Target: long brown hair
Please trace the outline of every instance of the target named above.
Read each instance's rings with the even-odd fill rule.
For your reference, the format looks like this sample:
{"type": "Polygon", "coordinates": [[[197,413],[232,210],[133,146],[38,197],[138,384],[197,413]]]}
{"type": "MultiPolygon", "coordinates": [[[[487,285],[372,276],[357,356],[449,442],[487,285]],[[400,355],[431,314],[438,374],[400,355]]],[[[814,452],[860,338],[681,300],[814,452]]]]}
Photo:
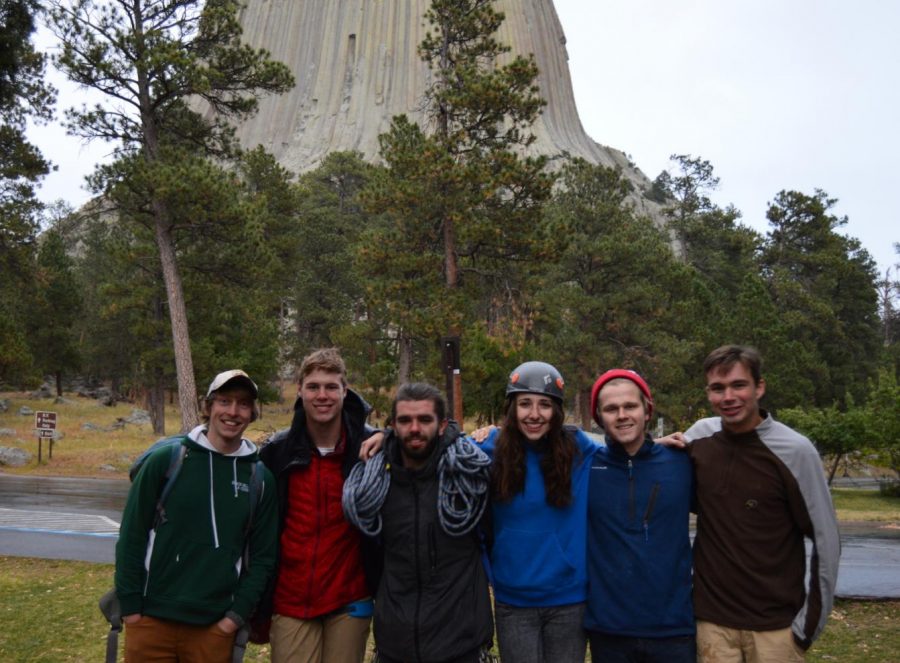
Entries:
{"type": "MultiPolygon", "coordinates": [[[[572,503],[571,479],[573,462],[577,451],[573,438],[563,427],[564,416],[561,405],[555,399],[551,399],[553,410],[548,433],[538,444],[538,449],[544,451],[540,463],[547,503],[555,507],[566,507],[572,503]]],[[[518,428],[515,394],[511,394],[507,401],[506,417],[500,431],[494,454],[492,466],[492,489],[494,498],[500,501],[508,501],[524,490],[526,467],[526,445],[531,444],[518,428]]]]}

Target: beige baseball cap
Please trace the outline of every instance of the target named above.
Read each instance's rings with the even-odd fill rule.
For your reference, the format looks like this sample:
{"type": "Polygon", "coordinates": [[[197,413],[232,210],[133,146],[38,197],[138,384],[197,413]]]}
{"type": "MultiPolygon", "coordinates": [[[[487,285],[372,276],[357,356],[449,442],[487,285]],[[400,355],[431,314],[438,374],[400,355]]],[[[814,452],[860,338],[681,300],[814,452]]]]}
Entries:
{"type": "MultiPolygon", "coordinates": [[[[208,399],[214,392],[223,388],[231,382],[235,382],[251,391],[254,399],[258,398],[258,387],[252,380],[247,373],[239,369],[233,369],[217,374],[210,384],[206,396],[208,399]]],[[[238,387],[238,384],[233,385],[238,387]]]]}

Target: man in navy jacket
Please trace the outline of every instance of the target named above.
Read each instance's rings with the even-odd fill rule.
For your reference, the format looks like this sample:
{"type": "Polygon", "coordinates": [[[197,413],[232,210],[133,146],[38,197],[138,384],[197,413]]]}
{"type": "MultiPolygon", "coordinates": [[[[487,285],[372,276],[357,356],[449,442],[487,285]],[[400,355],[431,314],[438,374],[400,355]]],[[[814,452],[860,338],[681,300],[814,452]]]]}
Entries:
{"type": "Polygon", "coordinates": [[[689,536],[689,516],[692,494],[692,463],[687,453],[655,444],[647,431],[653,406],[650,388],[636,372],[615,368],[600,376],[592,389],[591,409],[596,422],[604,429],[606,445],[594,455],[589,484],[588,513],[588,599],[585,621],[593,662],[649,661],[694,663],[696,657],[695,629],[691,595],[691,550],[689,536]]]}

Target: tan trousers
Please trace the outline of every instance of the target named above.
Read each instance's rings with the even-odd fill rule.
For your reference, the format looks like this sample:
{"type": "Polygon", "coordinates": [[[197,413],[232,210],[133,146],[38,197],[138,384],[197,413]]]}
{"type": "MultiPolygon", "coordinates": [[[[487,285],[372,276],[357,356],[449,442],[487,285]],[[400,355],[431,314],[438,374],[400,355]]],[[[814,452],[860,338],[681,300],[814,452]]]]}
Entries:
{"type": "Polygon", "coordinates": [[[795,642],[790,628],[768,631],[757,631],[733,629],[705,621],[697,621],[697,650],[699,663],[802,663],[805,659],[805,653],[795,642]]]}
{"type": "Polygon", "coordinates": [[[309,620],[301,620],[277,614],[273,616],[270,633],[271,653],[271,663],[362,663],[365,655],[370,623],[370,618],[359,618],[342,613],[309,620]]]}
{"type": "Polygon", "coordinates": [[[226,633],[215,624],[207,626],[199,626],[159,619],[145,615],[137,622],[125,625],[125,663],[231,663],[234,635],[226,633]]]}

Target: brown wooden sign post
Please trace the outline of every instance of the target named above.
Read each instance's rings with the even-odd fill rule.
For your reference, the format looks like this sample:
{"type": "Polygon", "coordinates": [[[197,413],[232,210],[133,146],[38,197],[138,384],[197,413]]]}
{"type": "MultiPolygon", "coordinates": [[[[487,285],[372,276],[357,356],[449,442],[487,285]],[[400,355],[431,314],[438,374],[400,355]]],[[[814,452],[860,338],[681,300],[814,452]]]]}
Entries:
{"type": "Polygon", "coordinates": [[[456,336],[444,336],[442,340],[442,355],[446,384],[446,392],[449,410],[448,415],[456,420],[462,430],[464,426],[463,415],[462,388],[460,366],[460,338],[456,336]]]}
{"type": "Polygon", "coordinates": [[[49,449],[48,458],[52,460],[52,452],[54,435],[57,425],[57,412],[37,411],[35,414],[35,424],[36,434],[38,438],[38,464],[41,464],[42,448],[42,439],[49,439],[49,449]]]}

